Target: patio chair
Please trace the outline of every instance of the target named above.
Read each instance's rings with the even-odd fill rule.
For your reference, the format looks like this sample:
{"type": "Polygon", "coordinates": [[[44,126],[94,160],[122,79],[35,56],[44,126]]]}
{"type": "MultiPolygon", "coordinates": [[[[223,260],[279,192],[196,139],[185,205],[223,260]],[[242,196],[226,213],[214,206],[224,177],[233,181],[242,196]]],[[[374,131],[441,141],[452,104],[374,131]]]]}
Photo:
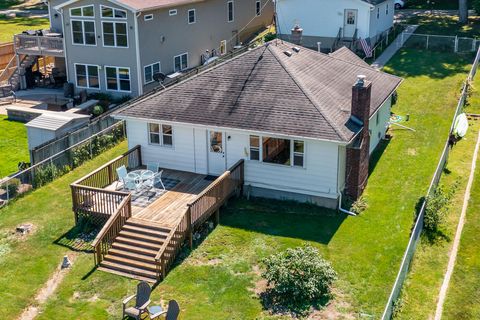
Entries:
{"type": "Polygon", "coordinates": [[[168,320],[175,320],[177,319],[180,312],[180,309],[178,303],[174,300],[170,300],[168,304],[168,308],[167,311],[163,311],[155,314],[150,314],[150,319],[155,319],[163,315],[165,315],[165,319],[168,320]]]}
{"type": "Polygon", "coordinates": [[[154,173],[153,177],[144,181],[143,185],[147,188],[153,188],[159,183],[160,183],[164,191],[166,189],[161,178],[163,171],[162,169],[161,171],[154,173]]]}
{"type": "Polygon", "coordinates": [[[159,172],[160,167],[159,164],[160,163],[149,162],[146,167],[148,168],[146,169],[155,173],[159,172]]]}
{"type": "Polygon", "coordinates": [[[118,177],[118,179],[116,183],[115,189],[117,189],[118,185],[118,183],[122,183],[123,185],[123,189],[130,190],[138,190],[141,184],[135,179],[128,177],[128,173],[126,167],[122,166],[116,169],[116,170],[118,177]]]}
{"type": "Polygon", "coordinates": [[[122,320],[127,316],[131,317],[137,320],[140,320],[142,316],[147,310],[148,305],[150,304],[151,300],[150,301],[151,289],[147,282],[141,281],[137,286],[137,294],[131,296],[127,298],[123,301],[123,313],[122,320]],[[127,304],[135,297],[135,306],[131,307],[127,307],[127,304]]]}

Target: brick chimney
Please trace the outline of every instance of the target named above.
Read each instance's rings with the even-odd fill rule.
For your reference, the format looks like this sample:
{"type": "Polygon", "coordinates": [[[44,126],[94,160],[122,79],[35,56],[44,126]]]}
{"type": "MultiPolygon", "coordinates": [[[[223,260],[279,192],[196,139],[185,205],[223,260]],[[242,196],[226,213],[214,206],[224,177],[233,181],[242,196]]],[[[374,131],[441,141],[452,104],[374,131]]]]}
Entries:
{"type": "Polygon", "coordinates": [[[347,155],[346,166],[346,193],[351,199],[356,200],[363,192],[367,184],[369,169],[369,150],[370,146],[369,123],[370,113],[371,91],[371,82],[366,81],[365,76],[359,74],[357,81],[352,88],[351,121],[362,126],[362,129],[352,143],[348,146],[346,151],[347,155]]]}
{"type": "Polygon", "coordinates": [[[302,44],[303,29],[297,24],[292,30],[291,28],[291,39],[290,39],[293,44],[300,45],[302,44]]]}

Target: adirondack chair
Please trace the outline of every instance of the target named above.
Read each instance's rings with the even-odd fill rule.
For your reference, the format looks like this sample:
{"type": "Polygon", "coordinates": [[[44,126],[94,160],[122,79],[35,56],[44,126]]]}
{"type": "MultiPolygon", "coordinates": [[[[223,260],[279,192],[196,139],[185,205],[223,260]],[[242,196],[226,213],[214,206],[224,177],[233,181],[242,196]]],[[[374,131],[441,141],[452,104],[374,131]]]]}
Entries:
{"type": "Polygon", "coordinates": [[[179,316],[180,310],[178,303],[174,300],[170,300],[169,302],[167,311],[162,311],[155,314],[150,314],[150,319],[155,319],[163,315],[165,315],[165,319],[168,320],[177,320],[178,316],[179,316]]]}
{"type": "Polygon", "coordinates": [[[137,294],[131,296],[127,298],[123,301],[123,313],[122,320],[127,316],[131,317],[137,320],[140,320],[142,316],[147,310],[147,308],[151,301],[150,302],[151,289],[147,282],[141,281],[137,286],[137,294]],[[131,307],[127,307],[127,304],[135,297],[135,306],[131,307]]]}

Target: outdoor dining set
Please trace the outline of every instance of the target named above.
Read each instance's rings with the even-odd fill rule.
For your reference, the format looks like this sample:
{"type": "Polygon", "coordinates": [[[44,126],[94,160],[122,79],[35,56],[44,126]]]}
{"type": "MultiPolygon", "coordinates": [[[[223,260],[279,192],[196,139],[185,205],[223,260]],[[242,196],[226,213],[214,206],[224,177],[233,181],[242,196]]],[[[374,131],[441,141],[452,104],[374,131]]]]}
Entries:
{"type": "Polygon", "coordinates": [[[161,177],[162,177],[163,170],[159,170],[158,164],[148,163],[146,169],[141,169],[135,170],[128,172],[126,167],[122,166],[116,169],[118,179],[116,187],[118,187],[118,184],[122,184],[122,189],[132,192],[137,192],[141,191],[150,190],[157,186],[161,186],[164,190],[166,189],[164,185],[161,177]]]}

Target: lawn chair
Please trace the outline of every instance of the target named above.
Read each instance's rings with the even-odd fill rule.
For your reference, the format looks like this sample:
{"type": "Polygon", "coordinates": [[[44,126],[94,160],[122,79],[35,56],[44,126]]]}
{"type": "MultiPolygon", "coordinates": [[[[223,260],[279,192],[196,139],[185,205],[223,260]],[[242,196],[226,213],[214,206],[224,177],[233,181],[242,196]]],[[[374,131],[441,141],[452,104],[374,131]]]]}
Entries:
{"type": "Polygon", "coordinates": [[[159,163],[156,163],[151,162],[147,163],[147,170],[151,171],[155,173],[159,172],[159,167],[160,169],[159,163]]]}
{"type": "Polygon", "coordinates": [[[159,183],[160,183],[164,191],[166,189],[161,178],[163,171],[162,169],[161,171],[154,173],[153,177],[149,179],[145,180],[145,182],[143,183],[146,188],[153,188],[159,183]]]}
{"type": "Polygon", "coordinates": [[[150,319],[155,319],[163,315],[165,315],[165,319],[168,320],[177,320],[178,316],[179,316],[180,310],[178,303],[174,300],[170,300],[169,302],[167,311],[162,311],[155,314],[150,314],[150,319]]]}
{"type": "Polygon", "coordinates": [[[123,313],[122,320],[127,316],[132,317],[137,320],[140,320],[142,316],[147,310],[147,308],[151,301],[150,302],[151,289],[147,282],[141,281],[137,286],[137,294],[131,296],[127,298],[123,301],[123,313]],[[127,308],[127,304],[134,298],[136,298],[135,302],[135,306],[127,308]]]}
{"type": "Polygon", "coordinates": [[[117,175],[118,175],[118,179],[116,183],[115,189],[117,189],[118,185],[118,183],[122,183],[123,184],[123,188],[129,190],[138,190],[140,186],[140,182],[135,179],[128,176],[128,173],[126,168],[124,165],[116,169],[117,175]]]}

